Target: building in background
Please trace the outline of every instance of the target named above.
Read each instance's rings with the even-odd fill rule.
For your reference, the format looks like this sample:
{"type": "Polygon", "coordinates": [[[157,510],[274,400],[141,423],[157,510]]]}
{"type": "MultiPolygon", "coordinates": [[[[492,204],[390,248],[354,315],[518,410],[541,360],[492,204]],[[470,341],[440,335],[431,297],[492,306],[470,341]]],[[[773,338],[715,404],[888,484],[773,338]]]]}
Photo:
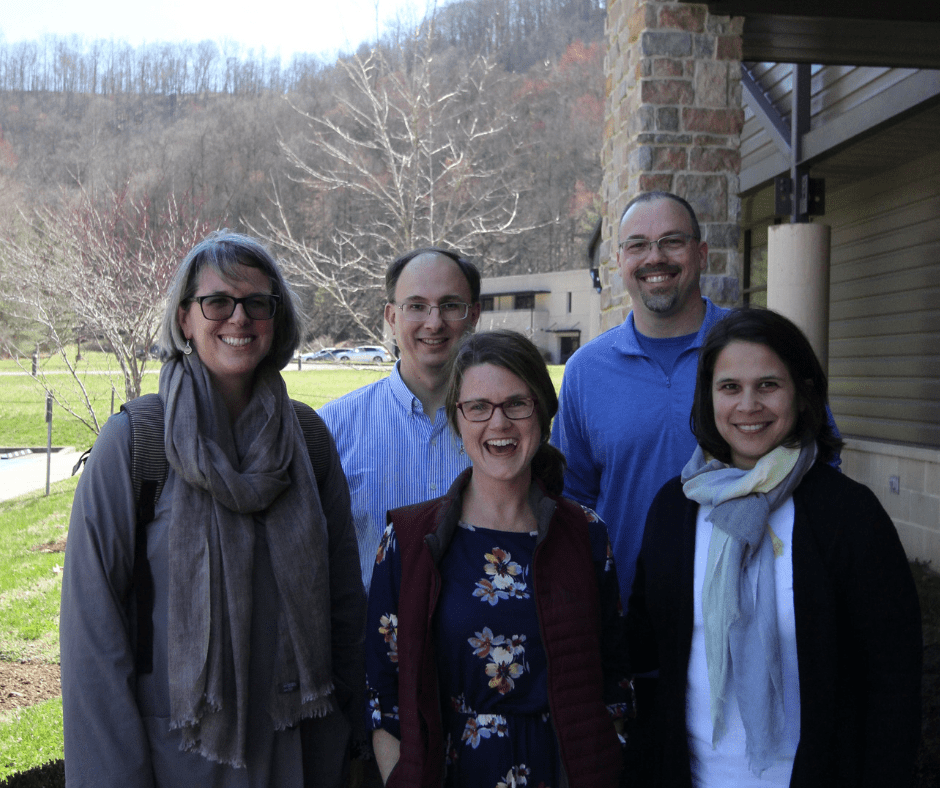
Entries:
{"type": "Polygon", "coordinates": [[[600,333],[600,296],[589,269],[484,278],[481,285],[482,310],[477,330],[510,329],[525,334],[539,349],[548,363],[564,364],[574,351],[600,333]]]}

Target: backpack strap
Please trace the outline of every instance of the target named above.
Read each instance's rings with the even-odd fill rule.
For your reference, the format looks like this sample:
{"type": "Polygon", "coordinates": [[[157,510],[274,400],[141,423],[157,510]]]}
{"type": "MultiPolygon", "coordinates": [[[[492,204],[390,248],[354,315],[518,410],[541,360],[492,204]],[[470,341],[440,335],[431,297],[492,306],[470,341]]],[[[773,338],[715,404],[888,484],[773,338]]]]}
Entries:
{"type": "Polygon", "coordinates": [[[300,424],[317,483],[318,489],[322,495],[329,467],[330,453],[330,443],[328,430],[324,422],[314,409],[303,403],[291,400],[296,415],[300,424]]]}
{"type": "Polygon", "coordinates": [[[136,612],[136,648],[135,663],[139,674],[150,674],[153,669],[153,621],[154,589],[152,573],[147,553],[147,527],[154,518],[156,505],[168,475],[168,463],[165,451],[163,402],[156,393],[133,399],[120,407],[127,414],[131,425],[131,474],[135,503],[135,541],[133,584],[136,612]]]}

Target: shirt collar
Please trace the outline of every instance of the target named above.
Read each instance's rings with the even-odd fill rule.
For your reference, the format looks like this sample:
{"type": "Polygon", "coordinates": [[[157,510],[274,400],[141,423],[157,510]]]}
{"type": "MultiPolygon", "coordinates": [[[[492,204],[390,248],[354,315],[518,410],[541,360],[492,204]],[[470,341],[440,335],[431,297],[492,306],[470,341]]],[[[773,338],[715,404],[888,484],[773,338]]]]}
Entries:
{"type": "MultiPolygon", "coordinates": [[[[634,320],[634,313],[632,309],[617,331],[619,335],[615,346],[625,355],[647,356],[639,342],[634,320]]],[[[723,315],[724,311],[708,299],[703,297],[706,309],[704,318],[701,326],[690,346],[696,349],[701,347],[705,338],[712,327],[723,315]]]]}
{"type": "Polygon", "coordinates": [[[400,368],[401,360],[397,360],[389,377],[391,392],[395,398],[405,410],[411,413],[423,413],[423,408],[419,399],[413,394],[404,381],[400,373],[400,368]]]}

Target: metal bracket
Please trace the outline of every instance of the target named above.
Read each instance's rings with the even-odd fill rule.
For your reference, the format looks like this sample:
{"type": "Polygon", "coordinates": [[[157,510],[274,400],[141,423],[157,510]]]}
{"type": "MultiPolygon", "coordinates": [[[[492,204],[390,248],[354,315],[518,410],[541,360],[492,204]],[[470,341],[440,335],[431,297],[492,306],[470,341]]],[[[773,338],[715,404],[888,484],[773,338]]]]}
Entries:
{"type": "MultiPolygon", "coordinates": [[[[800,217],[821,216],[825,214],[825,179],[810,178],[808,174],[802,174],[799,180],[799,190],[796,196],[800,217]]],[[[787,176],[779,176],[774,179],[774,194],[775,214],[782,216],[793,215],[793,180],[787,176]]]]}
{"type": "Polygon", "coordinates": [[[822,216],[825,212],[825,180],[820,178],[810,178],[808,174],[802,174],[799,193],[799,212],[801,216],[822,216]]]}

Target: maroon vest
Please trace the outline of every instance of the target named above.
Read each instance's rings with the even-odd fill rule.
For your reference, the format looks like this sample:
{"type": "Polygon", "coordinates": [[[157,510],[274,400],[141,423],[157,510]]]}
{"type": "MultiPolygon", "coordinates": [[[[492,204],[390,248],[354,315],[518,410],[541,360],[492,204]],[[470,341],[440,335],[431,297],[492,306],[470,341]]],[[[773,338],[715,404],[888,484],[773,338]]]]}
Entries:
{"type": "MultiPolygon", "coordinates": [[[[562,763],[569,788],[616,788],[621,766],[620,748],[611,717],[604,706],[602,664],[600,652],[600,608],[586,519],[581,508],[566,499],[546,496],[539,508],[555,504],[548,528],[535,550],[533,562],[534,593],[548,664],[548,699],[562,763]]],[[[387,784],[387,788],[434,788],[442,784],[445,758],[441,709],[432,626],[441,584],[437,563],[446,549],[460,514],[460,494],[470,477],[470,471],[462,473],[445,497],[388,512],[400,550],[402,573],[397,629],[401,739],[400,759],[387,784]]]]}

